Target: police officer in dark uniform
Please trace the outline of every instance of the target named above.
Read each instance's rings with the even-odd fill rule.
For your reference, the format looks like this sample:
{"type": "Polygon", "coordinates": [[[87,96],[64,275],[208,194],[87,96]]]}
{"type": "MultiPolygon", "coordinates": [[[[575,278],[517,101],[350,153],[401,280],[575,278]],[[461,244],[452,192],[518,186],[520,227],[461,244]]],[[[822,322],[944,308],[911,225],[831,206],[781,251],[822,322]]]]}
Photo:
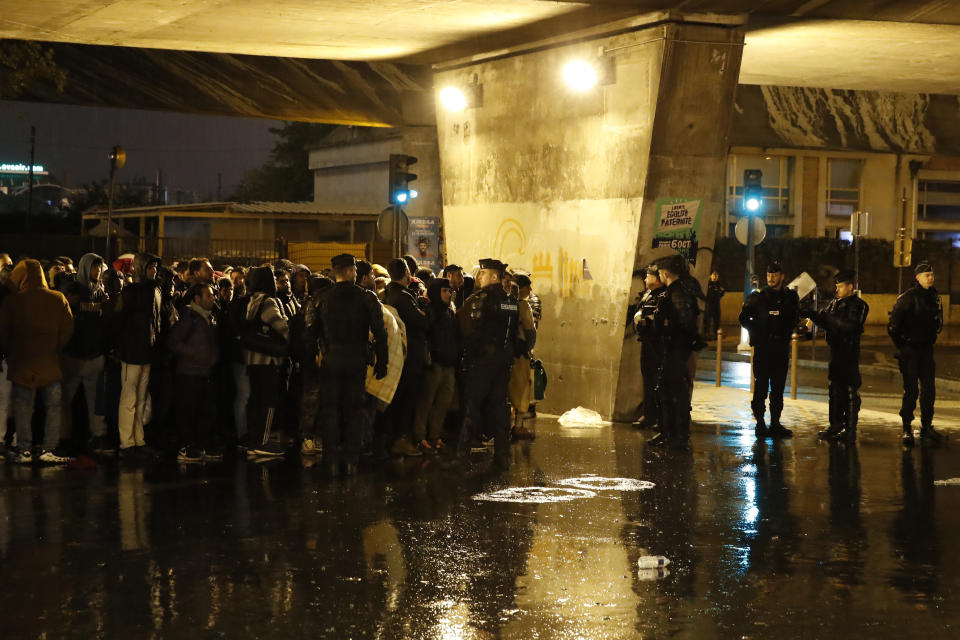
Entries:
{"type": "Polygon", "coordinates": [[[869,310],[868,305],[855,294],[855,271],[847,269],[837,273],[835,280],[837,297],[830,302],[823,312],[804,309],[802,315],[808,317],[825,330],[827,342],[830,347],[830,360],[828,372],[829,384],[829,428],[818,433],[820,438],[840,439],[845,435],[847,441],[855,441],[861,399],[858,390],[862,383],[859,369],[860,339],[869,310]]]}
{"type": "Polygon", "coordinates": [[[649,441],[652,446],[667,445],[678,450],[689,450],[692,379],[688,363],[699,340],[697,299],[680,280],[685,270],[684,258],[677,255],[659,261],[658,268],[661,281],[666,285],[654,315],[655,331],[663,343],[663,352],[658,379],[657,395],[660,411],[659,426],[661,431],[649,441]]]}
{"type": "Polygon", "coordinates": [[[362,426],[361,422],[367,369],[371,362],[369,334],[373,333],[374,371],[378,380],[386,376],[388,360],[387,337],[384,324],[382,307],[375,293],[356,285],[356,258],[348,254],[341,254],[332,259],[333,273],[336,283],[318,294],[317,307],[317,335],[322,355],[320,371],[320,409],[324,461],[330,474],[337,475],[341,464],[346,475],[354,474],[361,447],[362,426]]]}
{"type": "Polygon", "coordinates": [[[796,292],[784,286],[784,275],[780,263],[774,262],[767,266],[767,286],[750,294],[744,302],[739,318],[740,324],[749,331],[750,343],[754,348],[753,373],[755,382],[751,406],[756,422],[755,430],[757,438],[790,438],[793,432],[780,424],[783,405],[783,395],[787,372],[791,337],[799,319],[799,299],[796,292]],[[764,419],[768,390],[771,420],[769,430],[764,419]]]}
{"type": "Polygon", "coordinates": [[[494,462],[502,468],[508,468],[510,463],[509,413],[507,407],[510,369],[518,350],[519,305],[517,299],[506,292],[500,284],[507,265],[495,259],[482,259],[477,277],[478,290],[471,295],[457,313],[464,344],[463,369],[463,399],[464,421],[458,444],[459,454],[469,453],[470,445],[485,434],[494,436],[494,462]]]}
{"type": "Polygon", "coordinates": [[[918,381],[921,418],[921,438],[935,443],[941,441],[941,434],[935,431],[932,425],[935,397],[935,365],[933,348],[943,324],[942,305],[937,291],[934,287],[934,270],[928,263],[920,263],[915,269],[916,285],[899,296],[890,314],[888,332],[898,350],[897,356],[903,381],[903,395],[900,413],[903,423],[903,443],[909,446],[915,444],[911,426],[918,397],[918,381]]]}
{"type": "Polygon", "coordinates": [[[659,371],[663,357],[663,343],[654,326],[654,316],[660,300],[666,289],[660,279],[659,270],[656,264],[652,264],[646,268],[645,282],[646,290],[641,298],[638,310],[634,317],[634,322],[638,340],[642,343],[641,358],[641,373],[643,381],[643,418],[633,425],[638,429],[651,428],[659,423],[659,408],[656,389],[659,371]]]}

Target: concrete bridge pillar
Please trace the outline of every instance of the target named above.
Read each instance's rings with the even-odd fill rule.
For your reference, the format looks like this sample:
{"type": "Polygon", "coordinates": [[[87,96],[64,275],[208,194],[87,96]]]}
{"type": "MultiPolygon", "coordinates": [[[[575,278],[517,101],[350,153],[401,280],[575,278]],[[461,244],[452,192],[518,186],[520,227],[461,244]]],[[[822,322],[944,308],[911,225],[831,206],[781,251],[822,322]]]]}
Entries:
{"type": "MultiPolygon", "coordinates": [[[[723,204],[728,137],[743,43],[742,23],[735,19],[680,17],[664,13],[621,21],[565,37],[437,68],[435,89],[458,88],[467,98],[466,108],[454,112],[438,102],[437,119],[448,262],[472,266],[478,258],[492,256],[530,271],[544,310],[537,349],[551,380],[543,410],[558,412],[581,404],[608,417],[631,420],[642,397],[638,348],[628,321],[628,307],[643,287],[639,269],[672,249],[651,249],[660,198],[702,200],[699,247],[711,248],[723,204]],[[597,70],[598,84],[578,91],[565,83],[564,68],[573,60],[582,60],[597,70]]],[[[712,253],[701,250],[693,272],[702,280],[709,271],[712,253]]]]}

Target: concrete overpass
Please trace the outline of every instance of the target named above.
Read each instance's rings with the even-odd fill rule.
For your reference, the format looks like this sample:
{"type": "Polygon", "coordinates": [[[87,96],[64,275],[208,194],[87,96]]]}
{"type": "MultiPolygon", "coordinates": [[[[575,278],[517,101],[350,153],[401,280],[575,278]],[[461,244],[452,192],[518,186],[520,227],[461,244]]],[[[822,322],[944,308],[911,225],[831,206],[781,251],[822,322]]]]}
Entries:
{"type": "MultiPolygon", "coordinates": [[[[624,332],[626,307],[641,285],[631,273],[672,248],[653,248],[658,215],[666,198],[699,203],[699,246],[711,248],[726,196],[726,165],[737,84],[791,87],[779,108],[789,132],[844,125],[872,144],[930,147],[932,136],[914,135],[927,116],[924,100],[865,99],[870,113],[858,111],[859,98],[822,100],[816,92],[834,89],[960,95],[960,6],[947,1],[785,0],[753,3],[734,0],[548,2],[509,0],[338,2],[186,1],[169,5],[149,0],[10,3],[0,18],[0,37],[54,41],[58,61],[70,70],[72,81],[62,96],[32,85],[27,98],[371,125],[436,127],[445,235],[449,260],[470,264],[486,253],[532,270],[547,309],[538,353],[548,365],[557,410],[581,403],[622,419],[630,417],[640,396],[636,346],[624,332]],[[563,84],[560,70],[571,60],[586,61],[603,77],[576,92],[563,84]],[[460,111],[434,110],[434,88],[457,88],[471,97],[460,111]],[[814,102],[794,111],[789,100],[814,102]]],[[[701,277],[710,265],[701,259],[694,269],[701,277]]]]}

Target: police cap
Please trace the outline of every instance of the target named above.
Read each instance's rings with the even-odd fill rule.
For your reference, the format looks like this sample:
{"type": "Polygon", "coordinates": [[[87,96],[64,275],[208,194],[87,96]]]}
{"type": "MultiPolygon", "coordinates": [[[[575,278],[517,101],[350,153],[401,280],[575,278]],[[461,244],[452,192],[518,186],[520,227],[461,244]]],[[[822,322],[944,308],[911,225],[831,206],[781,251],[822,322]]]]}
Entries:
{"type": "Polygon", "coordinates": [[[920,275],[918,274],[929,272],[933,272],[933,267],[928,263],[923,262],[917,265],[914,270],[915,275],[920,275]]]}
{"type": "Polygon", "coordinates": [[[842,269],[834,276],[834,282],[838,284],[841,283],[854,283],[856,276],[856,272],[851,269],[842,269]]]}
{"type": "Polygon", "coordinates": [[[354,266],[358,265],[356,259],[352,254],[340,254],[332,258],[331,263],[334,269],[354,266]]]}
{"type": "Polygon", "coordinates": [[[778,262],[775,261],[770,263],[767,267],[766,272],[769,273],[782,273],[782,265],[778,262]]]}
{"type": "Polygon", "coordinates": [[[487,270],[493,270],[498,272],[502,275],[507,269],[507,265],[496,259],[490,258],[486,258],[479,261],[480,269],[487,270]]]}

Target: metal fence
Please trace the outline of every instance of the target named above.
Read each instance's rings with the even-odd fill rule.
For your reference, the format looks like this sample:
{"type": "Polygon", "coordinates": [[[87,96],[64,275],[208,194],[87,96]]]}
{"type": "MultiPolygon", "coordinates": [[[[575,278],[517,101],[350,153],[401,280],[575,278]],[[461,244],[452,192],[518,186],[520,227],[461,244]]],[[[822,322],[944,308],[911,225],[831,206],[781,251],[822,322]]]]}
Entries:
{"type": "MultiPolygon", "coordinates": [[[[114,239],[111,253],[114,258],[125,253],[147,252],[160,256],[169,262],[196,257],[206,257],[216,264],[245,265],[261,264],[286,256],[286,244],[271,240],[143,237],[128,236],[114,239]]],[[[39,259],[51,259],[63,255],[77,260],[81,255],[91,252],[103,255],[106,250],[106,239],[101,237],[70,235],[20,234],[0,234],[0,252],[8,252],[15,257],[31,257],[39,259]]]]}

